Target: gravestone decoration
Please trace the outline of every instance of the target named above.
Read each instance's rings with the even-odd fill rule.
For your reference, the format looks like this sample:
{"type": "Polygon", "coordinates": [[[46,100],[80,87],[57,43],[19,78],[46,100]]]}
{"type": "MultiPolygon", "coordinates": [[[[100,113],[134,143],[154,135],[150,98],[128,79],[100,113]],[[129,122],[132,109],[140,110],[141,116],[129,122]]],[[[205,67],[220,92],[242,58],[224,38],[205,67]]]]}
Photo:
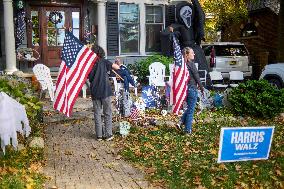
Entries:
{"type": "Polygon", "coordinates": [[[174,31],[174,35],[178,38],[182,49],[185,47],[190,47],[194,50],[195,54],[195,62],[199,64],[199,69],[208,71],[208,67],[204,53],[200,46],[201,40],[205,41],[204,34],[205,15],[200,5],[198,0],[191,0],[191,2],[181,2],[176,5],[175,18],[175,23],[171,23],[165,30],[161,32],[161,40],[162,54],[168,56],[173,56],[172,35],[169,31],[169,27],[173,27],[174,31]]]}

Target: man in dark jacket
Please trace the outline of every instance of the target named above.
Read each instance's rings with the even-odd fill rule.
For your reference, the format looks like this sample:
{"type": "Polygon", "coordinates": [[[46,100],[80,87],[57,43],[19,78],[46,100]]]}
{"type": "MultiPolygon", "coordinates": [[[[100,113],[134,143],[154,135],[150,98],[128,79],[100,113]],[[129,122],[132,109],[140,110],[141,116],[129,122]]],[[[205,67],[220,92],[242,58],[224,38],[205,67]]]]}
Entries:
{"type": "Polygon", "coordinates": [[[90,72],[89,77],[91,92],[93,103],[94,112],[95,128],[97,140],[102,140],[103,136],[107,140],[113,140],[112,127],[112,117],[111,98],[113,95],[112,89],[109,80],[108,72],[109,72],[113,69],[119,69],[119,66],[105,59],[105,53],[103,49],[99,46],[96,45],[91,48],[97,55],[99,57],[98,60],[90,72]],[[104,123],[105,129],[103,129],[102,120],[102,115],[104,115],[104,123]],[[102,132],[105,131],[105,133],[102,132]]]}

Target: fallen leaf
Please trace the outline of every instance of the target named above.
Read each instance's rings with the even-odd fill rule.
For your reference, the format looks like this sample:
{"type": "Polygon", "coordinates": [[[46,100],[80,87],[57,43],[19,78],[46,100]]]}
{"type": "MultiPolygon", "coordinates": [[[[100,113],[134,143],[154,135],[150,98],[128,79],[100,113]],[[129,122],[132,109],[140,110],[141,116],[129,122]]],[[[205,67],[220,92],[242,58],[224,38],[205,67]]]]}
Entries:
{"type": "Polygon", "coordinates": [[[217,150],[215,149],[211,149],[209,150],[210,154],[215,155],[217,155],[217,150]]]}
{"type": "Polygon", "coordinates": [[[220,164],[219,167],[221,170],[228,170],[228,168],[224,165],[226,164],[220,164]]]}
{"type": "Polygon", "coordinates": [[[64,154],[67,155],[73,155],[73,152],[69,150],[65,150],[64,154]]]}
{"type": "Polygon", "coordinates": [[[152,167],[150,168],[146,168],[145,171],[147,174],[154,174],[156,171],[156,169],[152,167]]]}
{"type": "Polygon", "coordinates": [[[240,171],[241,170],[241,166],[240,165],[236,165],[235,167],[236,171],[240,171]]]}
{"type": "Polygon", "coordinates": [[[201,185],[201,178],[199,176],[195,176],[193,183],[197,185],[201,185]]]}
{"type": "Polygon", "coordinates": [[[277,169],[276,171],[276,175],[281,176],[282,176],[282,172],[281,171],[277,169]]]}

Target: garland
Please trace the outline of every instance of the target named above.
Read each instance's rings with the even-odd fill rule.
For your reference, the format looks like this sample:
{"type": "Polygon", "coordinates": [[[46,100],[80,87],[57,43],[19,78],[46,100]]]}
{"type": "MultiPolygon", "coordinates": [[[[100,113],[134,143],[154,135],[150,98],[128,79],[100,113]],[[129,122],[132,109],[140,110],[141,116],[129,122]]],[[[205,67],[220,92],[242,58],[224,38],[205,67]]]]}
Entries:
{"type": "Polygon", "coordinates": [[[49,16],[49,21],[53,23],[53,24],[57,24],[62,22],[63,17],[61,13],[57,11],[54,11],[50,13],[49,16]]]}

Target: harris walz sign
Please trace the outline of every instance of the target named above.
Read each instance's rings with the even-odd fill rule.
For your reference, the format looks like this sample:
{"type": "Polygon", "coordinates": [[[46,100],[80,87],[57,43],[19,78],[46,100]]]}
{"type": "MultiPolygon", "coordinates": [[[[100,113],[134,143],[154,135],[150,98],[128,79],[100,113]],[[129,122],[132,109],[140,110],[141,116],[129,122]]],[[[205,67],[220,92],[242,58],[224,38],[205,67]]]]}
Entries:
{"type": "Polygon", "coordinates": [[[218,163],[225,162],[243,161],[252,160],[268,159],[274,130],[274,127],[237,127],[233,128],[222,128],[220,135],[219,151],[218,158],[218,163]]]}

